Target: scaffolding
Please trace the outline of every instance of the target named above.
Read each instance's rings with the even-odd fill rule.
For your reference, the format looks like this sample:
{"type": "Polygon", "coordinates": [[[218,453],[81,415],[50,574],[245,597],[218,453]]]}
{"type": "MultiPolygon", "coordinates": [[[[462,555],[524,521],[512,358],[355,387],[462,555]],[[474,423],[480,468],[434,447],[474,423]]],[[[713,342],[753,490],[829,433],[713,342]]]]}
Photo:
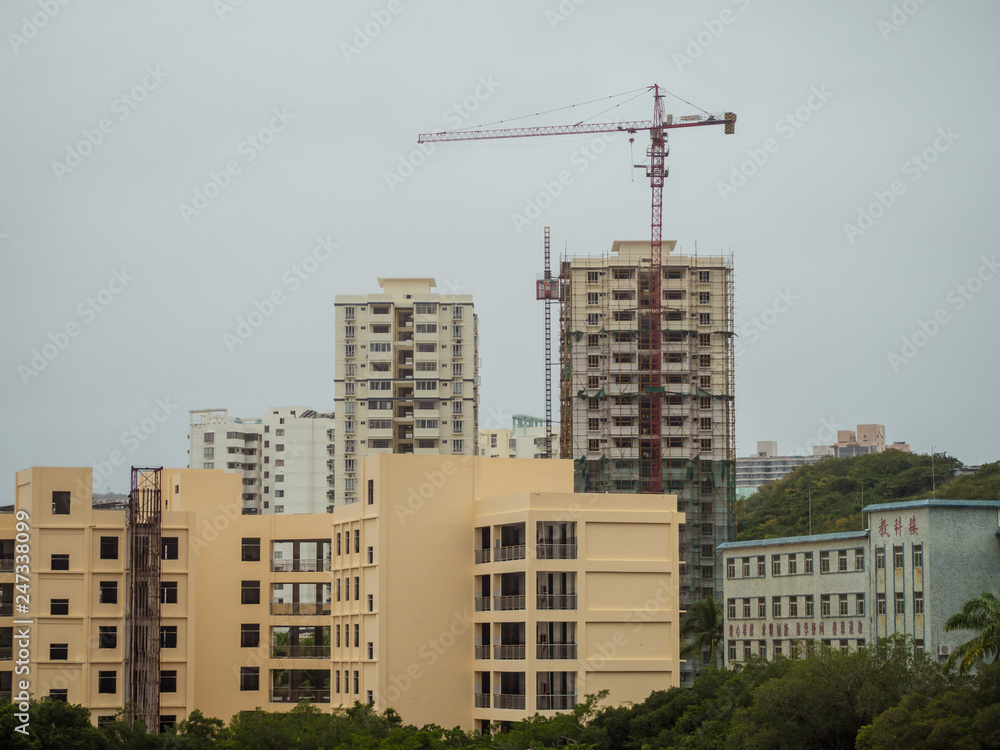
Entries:
{"type": "Polygon", "coordinates": [[[126,555],[127,595],[125,614],[125,639],[124,690],[126,714],[129,722],[142,721],[150,732],[157,733],[159,729],[160,699],[160,566],[162,542],[161,525],[161,494],[160,481],[162,468],[133,468],[126,529],[127,537],[126,555]]]}

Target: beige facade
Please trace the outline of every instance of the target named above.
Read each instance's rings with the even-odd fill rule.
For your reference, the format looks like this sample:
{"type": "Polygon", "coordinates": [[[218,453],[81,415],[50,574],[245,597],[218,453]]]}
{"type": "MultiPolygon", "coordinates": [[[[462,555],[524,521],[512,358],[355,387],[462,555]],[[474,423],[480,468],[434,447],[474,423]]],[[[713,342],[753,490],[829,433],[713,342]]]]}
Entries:
{"type": "MultiPolygon", "coordinates": [[[[327,709],[371,700],[379,710],[392,706],[409,722],[474,728],[571,707],[586,694],[607,688],[613,703],[644,700],[652,690],[678,685],[678,524],[684,521],[672,496],[573,493],[571,462],[380,454],[363,462],[361,501],[321,514],[243,515],[241,477],[220,471],[162,470],[162,542],[160,614],[160,719],[165,723],[182,719],[194,709],[225,719],[244,709],[283,710],[304,699],[327,709]]],[[[34,468],[17,473],[16,512],[0,516],[0,630],[8,646],[17,627],[29,631],[26,680],[33,696],[54,694],[90,707],[96,720],[121,708],[127,679],[124,608],[129,588],[125,512],[91,508],[90,469],[34,468]],[[17,515],[28,518],[30,611],[13,617],[17,515]]],[[[0,654],[0,693],[16,695],[14,649],[0,654]]]]}
{"type": "Polygon", "coordinates": [[[471,295],[448,295],[432,292],[436,282],[430,278],[390,278],[377,280],[384,292],[370,295],[340,295],[336,296],[335,465],[335,505],[355,503],[359,497],[360,462],[364,456],[385,453],[437,455],[475,455],[478,426],[478,324],[471,295]]]}
{"type": "Polygon", "coordinates": [[[524,458],[558,458],[560,454],[559,441],[559,423],[553,423],[551,427],[551,453],[547,455],[546,444],[546,425],[544,419],[522,415],[514,415],[512,419],[512,430],[504,428],[481,430],[478,437],[478,455],[487,457],[524,458]]]}

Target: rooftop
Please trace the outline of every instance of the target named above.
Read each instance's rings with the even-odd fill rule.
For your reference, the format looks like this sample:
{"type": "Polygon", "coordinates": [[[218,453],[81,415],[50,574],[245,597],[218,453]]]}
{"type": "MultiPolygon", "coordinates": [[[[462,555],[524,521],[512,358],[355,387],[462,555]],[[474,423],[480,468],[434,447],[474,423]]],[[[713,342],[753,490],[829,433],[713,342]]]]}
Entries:
{"type": "Polygon", "coordinates": [[[827,541],[855,539],[867,538],[868,530],[863,531],[843,532],[765,539],[736,542],[728,542],[718,545],[718,550],[790,544],[796,544],[827,541]]]}
{"type": "Polygon", "coordinates": [[[930,507],[975,507],[1000,508],[1000,500],[965,500],[935,499],[927,499],[870,505],[863,508],[863,512],[889,511],[907,508],[930,507]]]}

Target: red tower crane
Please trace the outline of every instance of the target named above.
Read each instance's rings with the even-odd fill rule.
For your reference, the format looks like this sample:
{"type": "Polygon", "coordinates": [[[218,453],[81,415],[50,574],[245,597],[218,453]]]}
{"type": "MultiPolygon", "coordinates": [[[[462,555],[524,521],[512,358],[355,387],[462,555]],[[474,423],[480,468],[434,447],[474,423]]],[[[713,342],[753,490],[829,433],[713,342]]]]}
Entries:
{"type": "MultiPolygon", "coordinates": [[[[648,411],[650,430],[650,451],[649,470],[645,485],[647,493],[662,493],[662,332],[662,273],[661,268],[662,246],[662,190],[667,171],[663,162],[668,152],[665,129],[723,125],[725,134],[734,134],[736,115],[732,113],[681,116],[665,115],[663,98],[658,85],[649,86],[654,96],[653,119],[648,121],[631,121],[615,123],[580,123],[573,125],[512,128],[488,130],[469,130],[419,134],[418,143],[615,132],[649,131],[651,140],[647,153],[649,164],[646,169],[652,192],[651,215],[651,248],[648,296],[645,303],[640,305],[649,350],[648,411]]],[[[639,334],[642,339],[642,323],[639,334]]]]}

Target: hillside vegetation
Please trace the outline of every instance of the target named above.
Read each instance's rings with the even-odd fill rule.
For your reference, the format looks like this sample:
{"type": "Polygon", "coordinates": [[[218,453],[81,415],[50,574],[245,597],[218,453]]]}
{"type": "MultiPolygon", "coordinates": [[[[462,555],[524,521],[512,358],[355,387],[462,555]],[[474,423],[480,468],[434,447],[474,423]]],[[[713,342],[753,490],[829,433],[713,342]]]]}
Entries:
{"type": "Polygon", "coordinates": [[[810,530],[809,508],[811,499],[813,534],[863,530],[862,505],[933,497],[935,483],[937,498],[977,500],[1000,500],[1000,462],[982,466],[976,474],[955,478],[950,472],[961,463],[957,459],[941,454],[931,456],[890,450],[880,454],[838,459],[828,458],[811,465],[800,467],[779,481],[766,483],[753,495],[737,503],[737,538],[741,541],[808,534],[810,530]]]}

